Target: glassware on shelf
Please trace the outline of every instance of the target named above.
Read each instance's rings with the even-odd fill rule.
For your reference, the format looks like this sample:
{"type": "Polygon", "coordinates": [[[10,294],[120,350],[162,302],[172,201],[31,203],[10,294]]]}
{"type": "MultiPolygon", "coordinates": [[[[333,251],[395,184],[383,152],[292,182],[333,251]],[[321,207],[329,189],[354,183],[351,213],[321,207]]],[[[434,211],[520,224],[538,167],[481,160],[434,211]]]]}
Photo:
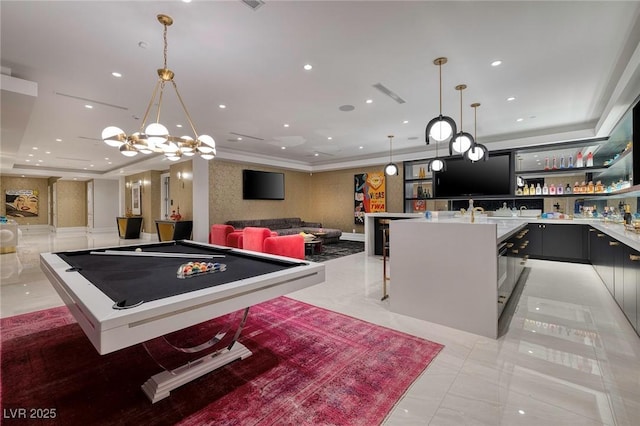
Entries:
{"type": "Polygon", "coordinates": [[[558,195],[563,195],[564,188],[562,184],[558,184],[557,186],[556,193],[558,195]]]}
{"type": "Polygon", "coordinates": [[[537,183],[535,190],[535,194],[538,195],[542,195],[542,189],[540,185],[540,183],[537,183]]]}
{"type": "Polygon", "coordinates": [[[577,168],[581,168],[584,167],[583,158],[583,156],[581,152],[578,152],[577,156],[576,157],[576,166],[577,168]]]}
{"type": "Polygon", "coordinates": [[[556,170],[557,169],[558,169],[557,163],[557,159],[554,155],[553,160],[552,169],[556,170]]]}
{"type": "Polygon", "coordinates": [[[568,194],[572,193],[572,189],[570,184],[568,182],[565,189],[564,188],[564,193],[567,194],[568,194]]]}
{"type": "Polygon", "coordinates": [[[544,170],[549,170],[550,168],[549,158],[547,156],[545,159],[545,165],[544,170]]]}
{"type": "Polygon", "coordinates": [[[592,152],[589,152],[587,156],[586,165],[586,167],[593,167],[593,156],[592,152]]]}
{"type": "Polygon", "coordinates": [[[549,195],[556,195],[556,186],[552,184],[551,184],[548,189],[549,189],[549,195]]]}
{"type": "Polygon", "coordinates": [[[560,161],[560,169],[562,169],[566,168],[565,161],[565,157],[563,156],[561,156],[560,161]]]}
{"type": "Polygon", "coordinates": [[[597,181],[595,187],[595,192],[598,193],[603,193],[604,191],[604,186],[601,181],[597,181]]]}
{"type": "Polygon", "coordinates": [[[542,195],[548,195],[549,193],[549,189],[547,185],[545,184],[547,183],[545,183],[542,188],[542,195]]]}
{"type": "Polygon", "coordinates": [[[588,185],[587,186],[587,193],[594,193],[595,189],[594,185],[592,181],[589,181],[588,185]]]}
{"type": "Polygon", "coordinates": [[[579,193],[581,192],[579,183],[576,180],[573,190],[574,193],[579,193]]]}
{"type": "Polygon", "coordinates": [[[569,162],[568,166],[569,168],[573,168],[574,166],[573,156],[571,154],[569,157],[568,164],[569,162]]]}

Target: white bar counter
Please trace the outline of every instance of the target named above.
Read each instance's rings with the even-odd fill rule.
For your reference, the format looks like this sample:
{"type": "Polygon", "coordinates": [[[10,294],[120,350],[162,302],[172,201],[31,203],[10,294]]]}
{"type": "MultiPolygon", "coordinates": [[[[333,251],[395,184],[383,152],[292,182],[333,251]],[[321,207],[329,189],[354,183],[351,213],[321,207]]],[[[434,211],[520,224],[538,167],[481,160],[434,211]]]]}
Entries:
{"type": "Polygon", "coordinates": [[[382,212],[380,213],[366,213],[365,216],[364,228],[365,242],[365,251],[366,255],[371,256],[375,255],[375,219],[401,219],[420,218],[424,218],[424,213],[392,213],[382,212]]]}
{"type": "Polygon", "coordinates": [[[395,220],[390,223],[390,265],[391,277],[389,293],[390,311],[456,328],[492,338],[497,338],[498,332],[498,249],[498,245],[527,225],[527,220],[505,220],[486,218],[473,223],[467,217],[459,219],[428,220],[424,219],[395,220]]]}

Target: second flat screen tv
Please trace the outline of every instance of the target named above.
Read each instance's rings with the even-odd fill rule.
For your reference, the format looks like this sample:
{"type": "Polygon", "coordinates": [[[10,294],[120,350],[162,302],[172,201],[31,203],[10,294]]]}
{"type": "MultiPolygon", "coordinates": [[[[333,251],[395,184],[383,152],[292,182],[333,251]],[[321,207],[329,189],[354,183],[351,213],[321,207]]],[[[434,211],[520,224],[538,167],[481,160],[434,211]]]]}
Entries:
{"type": "Polygon", "coordinates": [[[434,174],[434,197],[441,198],[447,198],[481,196],[512,196],[512,155],[508,153],[491,154],[486,162],[482,161],[472,163],[460,157],[445,158],[447,170],[434,174]]]}
{"type": "Polygon", "coordinates": [[[243,169],[243,199],[248,200],[284,200],[285,195],[284,174],[280,173],[259,171],[243,169]]]}

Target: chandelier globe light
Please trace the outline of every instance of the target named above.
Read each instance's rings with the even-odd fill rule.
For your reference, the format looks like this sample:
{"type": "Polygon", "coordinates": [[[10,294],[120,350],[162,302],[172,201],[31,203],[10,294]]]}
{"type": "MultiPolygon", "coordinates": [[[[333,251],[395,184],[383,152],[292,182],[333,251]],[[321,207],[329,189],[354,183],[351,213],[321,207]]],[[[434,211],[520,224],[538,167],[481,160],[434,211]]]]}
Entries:
{"type": "Polygon", "coordinates": [[[389,141],[389,162],[385,167],[384,169],[385,175],[390,176],[398,175],[398,168],[396,164],[392,162],[392,141],[394,137],[393,135],[388,135],[389,141]]]}
{"type": "Polygon", "coordinates": [[[449,155],[459,154],[463,155],[474,143],[474,137],[470,134],[461,130],[463,129],[462,92],[468,87],[464,84],[460,84],[454,88],[460,92],[460,130],[451,140],[449,144],[449,155]]]}
{"type": "MultiPolygon", "coordinates": [[[[487,148],[482,144],[477,143],[476,138],[474,138],[473,143],[469,149],[464,153],[464,157],[468,160],[472,162],[483,161],[487,161],[489,156],[489,152],[487,148]]],[[[482,104],[478,103],[474,103],[470,105],[474,110],[474,134],[477,138],[477,108],[482,104]]]]}
{"type": "Polygon", "coordinates": [[[163,37],[164,47],[163,51],[164,59],[163,68],[157,70],[158,79],[142,121],[139,131],[128,135],[121,128],[114,126],[108,126],[102,132],[101,136],[104,142],[111,147],[118,148],[122,154],[131,158],[139,153],[147,154],[156,153],[163,153],[170,161],[177,161],[183,156],[192,156],[198,153],[202,159],[210,160],[216,157],[215,141],[210,135],[198,135],[190,115],[179,92],[174,78],[174,74],[167,66],[167,27],[173,25],[173,19],[167,15],[159,14],[156,19],[164,26],[163,37]],[[160,116],[164,91],[167,82],[174,88],[176,95],[185,114],[195,138],[188,136],[172,136],[165,125],[160,123],[160,116]],[[147,124],[147,120],[152,107],[155,103],[157,96],[157,110],[155,122],[147,124]]]}
{"type": "Polygon", "coordinates": [[[446,64],[448,60],[446,57],[439,57],[432,62],[439,67],[439,115],[428,122],[425,132],[425,141],[427,145],[430,143],[430,139],[432,139],[436,142],[442,142],[452,138],[457,132],[455,121],[450,117],[442,115],[442,65],[446,64]]]}

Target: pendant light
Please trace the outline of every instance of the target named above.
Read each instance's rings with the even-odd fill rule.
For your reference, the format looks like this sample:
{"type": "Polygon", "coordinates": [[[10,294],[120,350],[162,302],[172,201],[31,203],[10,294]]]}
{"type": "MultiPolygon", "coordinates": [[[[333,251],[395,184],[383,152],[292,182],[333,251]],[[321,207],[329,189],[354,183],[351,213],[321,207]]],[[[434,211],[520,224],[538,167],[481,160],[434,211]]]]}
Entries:
{"type": "Polygon", "coordinates": [[[438,172],[441,171],[446,171],[446,164],[443,159],[439,158],[438,155],[438,143],[435,144],[436,148],[436,154],[435,158],[434,158],[428,162],[428,171],[438,172]]]}
{"type": "Polygon", "coordinates": [[[463,154],[473,145],[474,141],[474,137],[468,133],[463,131],[463,117],[462,104],[463,106],[462,97],[462,91],[468,87],[464,84],[460,84],[454,88],[460,92],[460,132],[455,135],[452,139],[449,144],[449,155],[459,154],[463,154]]]}
{"type": "Polygon", "coordinates": [[[163,67],[157,70],[158,79],[141,123],[140,130],[129,135],[117,126],[108,126],[102,132],[102,140],[111,147],[118,148],[121,154],[130,157],[136,156],[139,152],[144,154],[163,153],[170,161],[177,161],[183,156],[192,156],[197,153],[202,159],[211,160],[216,156],[215,141],[211,136],[197,133],[189,113],[178,90],[173,71],[167,68],[167,27],[173,25],[173,20],[169,15],[159,14],[156,19],[163,27],[163,54],[164,60],[163,67]],[[160,119],[164,90],[167,84],[173,87],[175,93],[193,133],[194,137],[188,136],[179,136],[171,135],[166,126],[160,123],[160,119]],[[154,121],[145,127],[151,109],[156,103],[157,95],[157,113],[154,121]]]}
{"type": "Polygon", "coordinates": [[[384,170],[386,175],[389,176],[398,175],[398,168],[396,164],[392,162],[392,140],[394,136],[392,135],[388,135],[389,141],[389,163],[386,165],[384,170]]]}
{"type": "Polygon", "coordinates": [[[442,115],[442,73],[441,71],[442,65],[446,64],[448,60],[444,57],[441,57],[434,60],[434,64],[439,67],[439,88],[440,92],[439,103],[439,115],[431,120],[427,125],[425,133],[425,141],[427,145],[430,143],[430,138],[437,142],[441,142],[451,138],[457,133],[456,124],[452,118],[442,115]]]}
{"type": "MultiPolygon", "coordinates": [[[[472,162],[483,161],[487,161],[489,155],[488,150],[484,145],[477,143],[474,137],[473,145],[464,153],[466,159],[472,162]]],[[[477,108],[482,104],[478,103],[474,103],[470,105],[474,110],[474,134],[477,138],[477,108]]]]}

